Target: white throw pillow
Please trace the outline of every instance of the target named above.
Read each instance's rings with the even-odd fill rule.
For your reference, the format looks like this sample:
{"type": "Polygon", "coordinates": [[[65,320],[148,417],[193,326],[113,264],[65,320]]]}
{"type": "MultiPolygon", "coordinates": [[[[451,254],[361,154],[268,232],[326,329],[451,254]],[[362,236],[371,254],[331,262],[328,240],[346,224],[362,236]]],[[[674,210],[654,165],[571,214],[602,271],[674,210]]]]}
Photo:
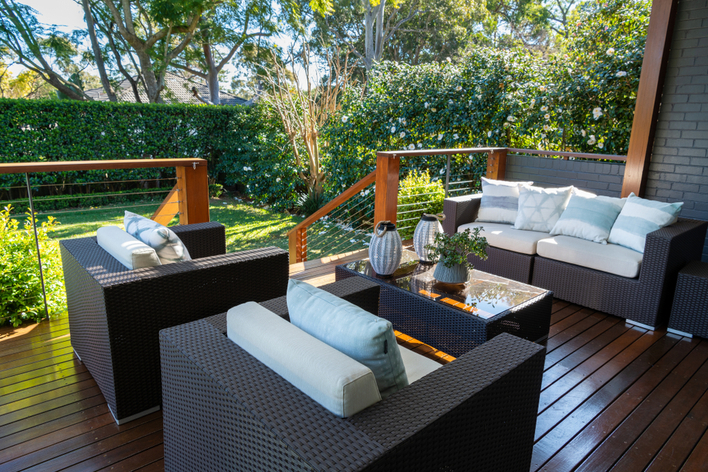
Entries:
{"type": "Polygon", "coordinates": [[[549,232],[560,218],[568,203],[573,187],[553,188],[547,189],[538,187],[526,186],[519,187],[518,212],[513,228],[521,230],[544,232],[549,232]]]}
{"type": "Polygon", "coordinates": [[[154,249],[146,244],[130,235],[117,226],[107,226],[97,229],[97,244],[122,264],[129,269],[159,266],[161,263],[154,249]]]}
{"type": "Polygon", "coordinates": [[[643,254],[647,234],[674,223],[677,219],[684,202],[668,203],[640,198],[631,193],[615,222],[609,236],[609,242],[627,247],[643,254]]]}
{"type": "Polygon", "coordinates": [[[191,260],[191,258],[187,249],[177,235],[170,229],[152,220],[129,211],[125,211],[124,224],[126,232],[155,249],[162,264],[191,260]]]}
{"type": "Polygon", "coordinates": [[[534,182],[512,182],[488,179],[482,176],[481,180],[482,186],[482,196],[476,221],[498,223],[506,223],[513,224],[517,217],[519,194],[519,188],[523,186],[529,186],[534,182]]]}
{"type": "Polygon", "coordinates": [[[626,199],[601,196],[585,196],[578,194],[572,195],[565,210],[551,231],[551,235],[564,235],[584,239],[605,245],[613,225],[625,204],[626,199]]]}

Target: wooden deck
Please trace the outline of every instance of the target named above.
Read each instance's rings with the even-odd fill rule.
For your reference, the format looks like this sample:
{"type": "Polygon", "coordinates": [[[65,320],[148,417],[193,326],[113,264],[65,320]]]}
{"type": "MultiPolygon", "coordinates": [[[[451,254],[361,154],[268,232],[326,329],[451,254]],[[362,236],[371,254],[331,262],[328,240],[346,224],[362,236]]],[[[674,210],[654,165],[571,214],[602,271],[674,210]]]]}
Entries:
{"type": "MultiPolygon", "coordinates": [[[[621,319],[556,300],[553,314],[537,426],[532,470],[556,471],[575,470],[591,471],[616,470],[708,470],[708,341],[674,336],[662,330],[653,332],[629,326],[621,319]]],[[[53,471],[58,470],[163,470],[162,417],[158,412],[122,426],[115,425],[103,397],[91,376],[72,353],[67,318],[16,329],[0,328],[0,471],[21,470],[53,471]]],[[[319,285],[332,282],[334,265],[361,257],[350,255],[292,266],[291,276],[319,285]]]]}

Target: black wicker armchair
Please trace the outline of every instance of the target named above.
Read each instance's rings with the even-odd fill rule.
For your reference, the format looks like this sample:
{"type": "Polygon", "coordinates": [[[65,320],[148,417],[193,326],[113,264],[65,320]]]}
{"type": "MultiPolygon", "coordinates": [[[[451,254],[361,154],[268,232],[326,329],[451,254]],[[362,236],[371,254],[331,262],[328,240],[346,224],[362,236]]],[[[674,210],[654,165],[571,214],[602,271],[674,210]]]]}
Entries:
{"type": "MultiPolygon", "coordinates": [[[[708,226],[708,222],[680,218],[676,223],[648,234],[646,240],[644,255],[639,276],[631,279],[535,255],[528,255],[491,247],[487,248],[488,260],[482,260],[470,254],[469,259],[477,269],[551,290],[556,298],[615,315],[650,328],[665,325],[668,321],[678,274],[682,267],[694,260],[700,260],[708,226]]],[[[482,194],[446,199],[444,203],[445,220],[442,225],[446,233],[453,234],[460,225],[475,221],[482,194]]]]}
{"type": "Polygon", "coordinates": [[[286,292],[289,269],[287,252],[277,248],[267,248],[226,254],[225,228],[216,222],[172,227],[188,249],[194,260],[130,271],[98,245],[95,238],[64,240],[60,244],[66,289],[72,346],[101,389],[117,423],[121,424],[158,409],[161,398],[158,331],[162,329],[220,313],[235,305],[250,300],[263,301],[282,295],[286,292]]]}
{"type": "MultiPolygon", "coordinates": [[[[338,418],[224,336],[226,313],[216,316],[160,331],[160,344],[162,369],[165,469],[171,471],[216,470],[260,471],[431,471],[435,470],[478,471],[529,471],[545,353],[543,347],[505,333],[498,336],[378,403],[346,419],[338,418]]],[[[378,286],[360,278],[349,278],[335,284],[370,284],[376,292],[348,299],[361,306],[367,306],[366,298],[378,294],[378,286]]],[[[281,303],[262,303],[266,308],[283,307],[281,303]]]]}

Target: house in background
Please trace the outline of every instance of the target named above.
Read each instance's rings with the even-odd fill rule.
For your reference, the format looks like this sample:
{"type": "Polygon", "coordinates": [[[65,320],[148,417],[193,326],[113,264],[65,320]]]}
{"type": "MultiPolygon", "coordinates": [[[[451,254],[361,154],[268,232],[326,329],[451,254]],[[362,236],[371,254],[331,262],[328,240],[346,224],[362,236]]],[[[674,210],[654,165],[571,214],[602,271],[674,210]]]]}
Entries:
{"type": "MultiPolygon", "coordinates": [[[[164,89],[161,95],[165,103],[199,104],[204,103],[195,96],[193,89],[204,99],[208,99],[209,95],[209,90],[207,84],[195,77],[186,77],[168,72],[165,77],[165,84],[164,89]]],[[[120,102],[137,102],[133,89],[127,79],[121,82],[115,92],[120,102]]],[[[253,101],[242,98],[221,90],[220,95],[221,105],[251,105],[253,101]]],[[[98,88],[85,91],[86,94],[95,101],[109,101],[107,94],[103,88],[98,88]]],[[[139,94],[140,102],[145,103],[149,103],[147,95],[143,89],[139,85],[139,94]]]]}

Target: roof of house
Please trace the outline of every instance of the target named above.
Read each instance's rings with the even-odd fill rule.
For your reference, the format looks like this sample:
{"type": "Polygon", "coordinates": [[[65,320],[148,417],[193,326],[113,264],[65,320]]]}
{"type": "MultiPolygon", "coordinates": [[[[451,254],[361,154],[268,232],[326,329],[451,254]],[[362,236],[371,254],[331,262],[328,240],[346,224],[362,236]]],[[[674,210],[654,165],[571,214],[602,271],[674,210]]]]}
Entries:
{"type": "MultiPolygon", "coordinates": [[[[167,103],[175,103],[198,104],[202,103],[192,94],[192,88],[195,87],[202,98],[209,99],[209,92],[208,85],[197,78],[193,77],[185,77],[167,72],[165,78],[165,88],[161,94],[163,99],[167,103]]],[[[137,102],[132,87],[127,79],[120,83],[116,92],[119,101],[124,102],[137,102]]],[[[220,95],[221,105],[250,105],[251,101],[245,99],[221,90],[220,95]]],[[[109,101],[107,94],[103,88],[85,90],[86,95],[97,101],[109,101]]],[[[149,103],[147,95],[142,87],[139,87],[139,93],[140,101],[144,103],[149,103]]]]}

